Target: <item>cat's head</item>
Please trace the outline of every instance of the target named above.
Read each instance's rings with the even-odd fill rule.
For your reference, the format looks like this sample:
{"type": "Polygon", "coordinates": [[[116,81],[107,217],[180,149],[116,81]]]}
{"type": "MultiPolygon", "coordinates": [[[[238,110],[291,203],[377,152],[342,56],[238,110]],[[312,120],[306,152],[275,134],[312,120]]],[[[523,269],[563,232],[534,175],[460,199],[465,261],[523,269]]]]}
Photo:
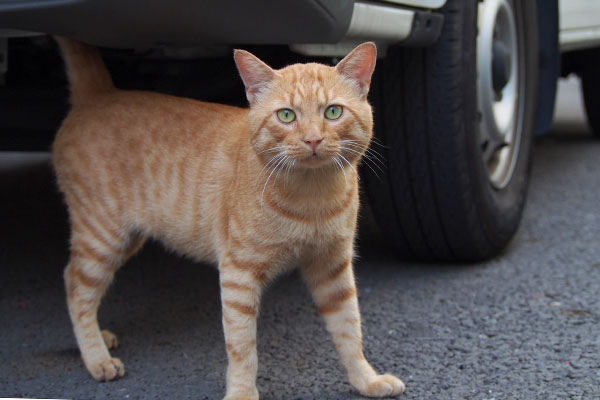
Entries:
{"type": "Polygon", "coordinates": [[[376,46],[370,42],[358,46],[334,67],[315,63],[291,65],[279,70],[274,70],[250,53],[242,50],[235,50],[234,58],[246,89],[246,94],[250,104],[249,125],[252,145],[263,162],[288,166],[295,168],[314,168],[329,165],[346,168],[349,163],[354,164],[364,153],[370,142],[373,124],[372,111],[367,99],[371,78],[376,62],[376,46]]]}

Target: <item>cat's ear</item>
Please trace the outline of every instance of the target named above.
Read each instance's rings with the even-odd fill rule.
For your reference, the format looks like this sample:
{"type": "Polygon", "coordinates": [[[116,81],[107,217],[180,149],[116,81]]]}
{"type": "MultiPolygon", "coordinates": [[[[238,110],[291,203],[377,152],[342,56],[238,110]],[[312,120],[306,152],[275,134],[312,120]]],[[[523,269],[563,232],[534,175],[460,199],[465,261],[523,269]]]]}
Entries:
{"type": "Polygon", "coordinates": [[[247,51],[236,49],[234,52],[234,59],[238,70],[245,86],[246,95],[250,105],[253,105],[256,101],[261,92],[267,88],[275,76],[275,72],[270,67],[255,56],[247,51]]]}
{"type": "Polygon", "coordinates": [[[371,77],[375,67],[377,55],[376,45],[372,42],[367,42],[358,46],[336,65],[335,69],[340,75],[354,83],[361,97],[366,97],[370,88],[371,77]]]}

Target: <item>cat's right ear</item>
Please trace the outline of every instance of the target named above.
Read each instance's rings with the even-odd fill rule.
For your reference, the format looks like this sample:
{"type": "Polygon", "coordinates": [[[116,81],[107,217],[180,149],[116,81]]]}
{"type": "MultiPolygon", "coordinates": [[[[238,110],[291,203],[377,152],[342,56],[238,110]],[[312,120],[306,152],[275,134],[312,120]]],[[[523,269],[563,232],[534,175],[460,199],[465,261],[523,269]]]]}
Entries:
{"type": "Polygon", "coordinates": [[[252,54],[244,50],[234,49],[234,59],[238,70],[245,86],[246,94],[248,100],[251,106],[255,103],[260,95],[269,85],[275,76],[275,72],[266,64],[252,54]]]}

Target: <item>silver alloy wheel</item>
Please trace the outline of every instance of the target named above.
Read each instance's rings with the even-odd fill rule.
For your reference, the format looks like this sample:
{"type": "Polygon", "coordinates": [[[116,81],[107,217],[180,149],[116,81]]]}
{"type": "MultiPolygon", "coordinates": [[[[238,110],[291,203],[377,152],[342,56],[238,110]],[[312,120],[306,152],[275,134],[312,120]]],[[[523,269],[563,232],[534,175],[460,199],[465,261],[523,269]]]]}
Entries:
{"type": "Polygon", "coordinates": [[[480,114],[479,128],[482,159],[487,168],[490,181],[494,188],[502,189],[510,182],[519,152],[522,131],[523,103],[520,99],[524,98],[524,58],[517,33],[517,23],[511,0],[482,0],[478,5],[477,70],[478,74],[477,83],[478,106],[480,114]]]}

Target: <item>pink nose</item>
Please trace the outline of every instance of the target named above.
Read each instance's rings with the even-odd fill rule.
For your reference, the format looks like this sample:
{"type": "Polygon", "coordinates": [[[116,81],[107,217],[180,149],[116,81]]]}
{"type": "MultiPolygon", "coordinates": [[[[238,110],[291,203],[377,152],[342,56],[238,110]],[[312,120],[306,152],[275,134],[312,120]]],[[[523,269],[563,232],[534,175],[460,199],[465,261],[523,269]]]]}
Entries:
{"type": "Polygon", "coordinates": [[[313,152],[313,154],[316,154],[316,150],[318,146],[322,141],[324,139],[320,138],[312,138],[308,139],[305,139],[304,142],[312,148],[313,152]]]}

